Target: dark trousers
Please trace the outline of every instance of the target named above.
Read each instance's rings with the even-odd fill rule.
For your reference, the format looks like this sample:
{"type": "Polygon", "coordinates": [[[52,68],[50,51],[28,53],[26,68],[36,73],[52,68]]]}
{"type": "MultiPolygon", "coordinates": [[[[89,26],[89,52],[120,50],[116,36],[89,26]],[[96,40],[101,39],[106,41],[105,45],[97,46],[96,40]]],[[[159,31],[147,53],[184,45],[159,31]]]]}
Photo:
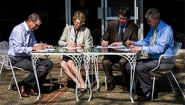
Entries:
{"type": "MultiPolygon", "coordinates": [[[[151,77],[149,73],[149,72],[157,66],[158,62],[158,60],[144,59],[142,60],[138,60],[136,65],[135,70],[136,77],[139,81],[141,85],[142,89],[144,93],[150,91],[152,88],[152,82],[151,77]]],[[[127,63],[125,67],[125,68],[129,73],[130,71],[130,63],[127,63]]]]}
{"type": "MultiPolygon", "coordinates": [[[[33,68],[32,63],[31,57],[12,57],[11,59],[12,65],[17,67],[21,68],[30,72],[30,74],[25,78],[24,79],[21,83],[24,83],[24,85],[31,86],[33,88],[35,88],[37,86],[34,72],[33,68]]],[[[36,66],[37,74],[39,82],[39,85],[42,86],[42,85],[45,81],[45,79],[47,76],[47,75],[51,70],[53,66],[53,64],[51,60],[47,59],[45,59],[39,58],[37,61],[36,66]]]]}
{"type": "Polygon", "coordinates": [[[125,66],[127,62],[127,60],[123,57],[119,56],[115,55],[117,56],[113,55],[104,55],[104,57],[102,61],[103,68],[104,68],[107,79],[107,83],[111,83],[109,82],[113,81],[114,77],[113,79],[112,67],[115,63],[119,63],[122,74],[122,79],[123,85],[126,85],[128,82],[128,75],[126,74],[129,74],[124,72],[126,72],[125,70],[125,66]]]}

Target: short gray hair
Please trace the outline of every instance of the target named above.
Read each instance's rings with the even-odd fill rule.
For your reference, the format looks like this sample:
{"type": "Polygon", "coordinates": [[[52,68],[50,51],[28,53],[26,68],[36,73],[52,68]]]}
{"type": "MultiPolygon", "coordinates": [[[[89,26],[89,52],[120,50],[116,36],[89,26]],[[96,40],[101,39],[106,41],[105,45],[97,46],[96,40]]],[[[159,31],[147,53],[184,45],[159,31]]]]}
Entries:
{"type": "Polygon", "coordinates": [[[42,23],[42,21],[38,14],[37,13],[33,13],[29,15],[27,19],[27,21],[30,19],[34,22],[38,21],[37,20],[41,21],[39,22],[42,23]]]}
{"type": "Polygon", "coordinates": [[[150,10],[149,8],[145,15],[145,18],[148,18],[150,16],[154,19],[158,18],[161,19],[161,15],[158,9],[154,8],[150,8],[150,10]]]}

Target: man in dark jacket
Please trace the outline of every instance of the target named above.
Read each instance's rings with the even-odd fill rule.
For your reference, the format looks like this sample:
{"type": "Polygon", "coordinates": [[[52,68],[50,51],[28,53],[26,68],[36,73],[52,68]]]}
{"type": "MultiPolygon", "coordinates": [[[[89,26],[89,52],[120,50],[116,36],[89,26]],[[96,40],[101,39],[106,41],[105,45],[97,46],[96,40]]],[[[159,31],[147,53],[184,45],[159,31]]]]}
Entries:
{"type": "MultiPolygon", "coordinates": [[[[134,22],[130,20],[131,15],[131,11],[130,9],[126,7],[121,7],[118,14],[118,20],[109,21],[107,28],[103,36],[102,37],[103,42],[102,40],[101,44],[103,46],[109,46],[107,45],[116,46],[123,45],[128,39],[131,40],[135,41],[138,40],[138,27],[134,22]]],[[[118,62],[120,66],[122,73],[123,91],[127,90],[129,85],[128,79],[129,77],[130,76],[126,75],[124,68],[127,61],[126,59],[120,56],[114,55],[116,56],[108,55],[104,55],[103,62],[102,60],[103,67],[105,71],[107,79],[107,90],[113,90],[115,87],[115,82],[113,77],[112,68],[113,64],[118,62]]]]}

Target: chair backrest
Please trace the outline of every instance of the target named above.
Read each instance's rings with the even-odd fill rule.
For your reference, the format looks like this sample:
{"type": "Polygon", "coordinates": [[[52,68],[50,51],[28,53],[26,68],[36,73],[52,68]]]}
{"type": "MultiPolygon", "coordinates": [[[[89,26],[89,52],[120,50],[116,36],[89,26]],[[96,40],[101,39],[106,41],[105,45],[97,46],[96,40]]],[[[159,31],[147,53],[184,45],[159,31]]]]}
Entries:
{"type": "MultiPolygon", "coordinates": [[[[9,46],[7,42],[6,41],[2,41],[1,43],[0,41],[0,63],[2,63],[5,57],[8,56],[8,52],[9,46]]],[[[5,62],[5,65],[8,65],[8,62],[5,62]]]]}
{"type": "Polygon", "coordinates": [[[161,57],[157,71],[169,71],[174,67],[175,63],[175,58],[179,53],[180,48],[181,50],[182,42],[180,42],[174,41],[174,56],[171,56],[171,57],[170,56],[171,55],[167,56],[169,55],[163,56],[161,57]],[[166,57],[169,57],[170,58],[166,59],[166,57]]]}
{"type": "Polygon", "coordinates": [[[5,69],[10,70],[9,64],[7,59],[6,61],[7,56],[8,58],[8,52],[9,46],[7,42],[6,41],[2,41],[1,43],[0,41],[0,65],[1,63],[0,74],[1,74],[2,69],[5,69]]]}
{"type": "Polygon", "coordinates": [[[24,70],[21,68],[19,68],[14,66],[10,66],[10,61],[9,63],[10,59],[8,55],[9,45],[7,41],[3,41],[1,42],[0,43],[0,64],[2,65],[1,68],[0,73],[1,75],[2,67],[3,65],[3,69],[11,70],[11,67],[14,69],[24,70]]]}
{"type": "Polygon", "coordinates": [[[91,35],[91,46],[93,46],[93,37],[91,35]]]}
{"type": "Polygon", "coordinates": [[[181,50],[182,42],[180,42],[174,41],[174,54],[176,57],[179,53],[180,48],[181,50]]]}

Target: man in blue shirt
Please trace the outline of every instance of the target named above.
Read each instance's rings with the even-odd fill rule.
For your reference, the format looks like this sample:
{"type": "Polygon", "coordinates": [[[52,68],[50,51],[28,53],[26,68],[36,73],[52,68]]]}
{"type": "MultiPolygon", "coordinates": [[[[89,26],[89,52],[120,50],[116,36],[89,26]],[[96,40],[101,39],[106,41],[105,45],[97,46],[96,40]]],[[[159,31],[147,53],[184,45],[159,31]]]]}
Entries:
{"type": "MultiPolygon", "coordinates": [[[[147,21],[151,28],[148,34],[144,40],[133,42],[135,41],[127,41],[126,44],[130,46],[130,50],[133,51],[140,51],[147,52],[150,54],[149,59],[141,60],[138,61],[135,68],[136,75],[142,88],[142,90],[143,94],[140,96],[138,98],[139,101],[152,99],[151,98],[152,82],[149,72],[157,66],[159,57],[161,54],[172,55],[174,54],[174,47],[173,31],[171,27],[161,20],[161,16],[159,11],[155,8],[151,8],[146,12],[145,16],[147,20],[147,21]]],[[[125,67],[126,69],[126,70],[130,71],[130,66],[128,62],[125,67]]],[[[154,94],[154,98],[156,97],[157,99],[157,94],[154,94]]]]}
{"type": "MultiPolygon", "coordinates": [[[[8,54],[10,57],[12,65],[16,67],[22,68],[22,69],[30,71],[30,73],[25,79],[18,83],[21,94],[24,97],[28,97],[30,93],[30,95],[38,95],[38,94],[35,90],[35,89],[37,86],[35,77],[32,64],[31,55],[30,55],[32,51],[38,50],[42,50],[46,48],[52,48],[52,46],[51,45],[41,44],[43,43],[38,44],[34,36],[33,30],[38,29],[42,22],[38,14],[34,13],[30,15],[29,15],[27,19],[27,20],[22,23],[15,26],[10,35],[9,40],[9,49],[8,54]]],[[[52,62],[48,59],[38,59],[36,69],[37,67],[37,73],[39,81],[39,85],[42,86],[47,75],[49,73],[53,66],[52,62]]]]}

